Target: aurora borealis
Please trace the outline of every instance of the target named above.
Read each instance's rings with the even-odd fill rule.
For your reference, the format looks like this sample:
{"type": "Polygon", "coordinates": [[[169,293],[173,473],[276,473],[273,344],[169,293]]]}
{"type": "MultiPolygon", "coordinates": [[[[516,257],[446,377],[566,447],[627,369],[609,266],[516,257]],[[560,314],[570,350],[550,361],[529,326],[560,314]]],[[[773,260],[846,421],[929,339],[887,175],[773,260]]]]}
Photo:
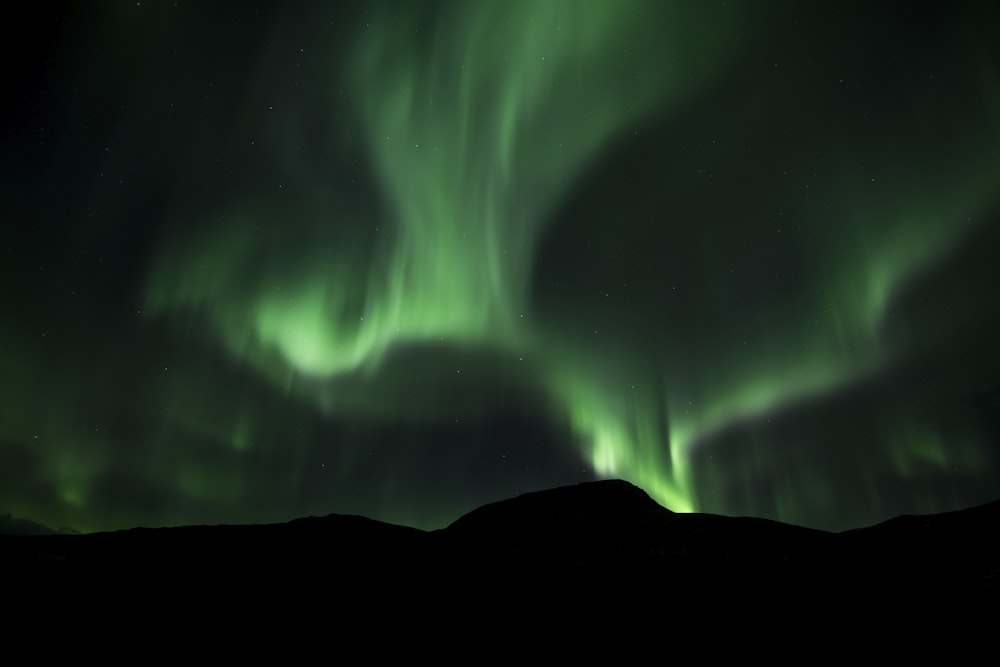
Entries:
{"type": "Polygon", "coordinates": [[[32,36],[38,52],[25,55],[8,39],[7,61],[22,63],[3,120],[0,365],[0,510],[55,526],[102,530],[144,525],[281,521],[308,514],[353,513],[424,528],[441,527],[476,505],[519,493],[593,478],[622,477],[674,510],[760,516],[837,531],[905,513],[955,509],[1000,498],[1000,262],[1000,48],[994,39],[1000,11],[989,1],[898,7],[853,3],[486,0],[474,2],[262,3],[123,2],[69,3],[12,21],[7,30],[32,36]]]}

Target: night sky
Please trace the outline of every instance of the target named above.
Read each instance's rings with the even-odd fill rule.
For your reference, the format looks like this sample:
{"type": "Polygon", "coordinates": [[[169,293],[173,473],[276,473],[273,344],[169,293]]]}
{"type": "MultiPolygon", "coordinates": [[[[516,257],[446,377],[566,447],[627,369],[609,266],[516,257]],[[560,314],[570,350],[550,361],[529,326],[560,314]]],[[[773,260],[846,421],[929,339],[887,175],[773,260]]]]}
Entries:
{"type": "Polygon", "coordinates": [[[271,522],[312,514],[352,513],[423,528],[440,528],[477,505],[524,492],[611,476],[632,481],[669,509],[760,516],[837,531],[896,515],[956,509],[1000,498],[1000,9],[993,3],[621,1],[284,2],[36,2],[3,22],[6,77],[0,131],[0,512],[84,531],[181,524],[271,522]]]}

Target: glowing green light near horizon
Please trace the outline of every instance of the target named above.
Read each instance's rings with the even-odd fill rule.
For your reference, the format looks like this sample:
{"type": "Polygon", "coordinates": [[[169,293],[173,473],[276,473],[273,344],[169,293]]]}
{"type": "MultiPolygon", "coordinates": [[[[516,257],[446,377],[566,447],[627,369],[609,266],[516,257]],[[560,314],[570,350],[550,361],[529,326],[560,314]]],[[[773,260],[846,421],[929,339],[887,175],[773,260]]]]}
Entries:
{"type": "Polygon", "coordinates": [[[827,529],[857,528],[902,513],[945,511],[995,499],[1000,483],[1000,314],[995,293],[1000,280],[1000,64],[992,3],[959,3],[916,12],[902,24],[891,11],[859,12],[838,2],[619,0],[374,1],[352,6],[293,5],[240,16],[183,3],[155,8],[91,3],[67,17],[65,35],[42,36],[53,95],[28,96],[7,110],[16,122],[27,108],[36,130],[10,134],[1,225],[0,416],[0,511],[83,531],[188,523],[285,521],[301,515],[343,512],[438,529],[469,509],[516,493],[607,476],[629,479],[670,509],[764,516],[827,529]]]}

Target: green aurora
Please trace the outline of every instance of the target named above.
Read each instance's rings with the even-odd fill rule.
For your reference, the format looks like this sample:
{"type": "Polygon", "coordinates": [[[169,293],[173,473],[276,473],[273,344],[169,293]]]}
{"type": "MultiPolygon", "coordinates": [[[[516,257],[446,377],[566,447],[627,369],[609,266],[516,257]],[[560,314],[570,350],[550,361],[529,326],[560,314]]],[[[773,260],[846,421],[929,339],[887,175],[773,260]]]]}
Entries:
{"type": "Polygon", "coordinates": [[[832,3],[805,10],[786,3],[518,1],[506,2],[373,3],[363,8],[109,5],[95,11],[67,6],[63,32],[49,38],[53,54],[21,87],[24,156],[7,159],[4,296],[12,315],[0,328],[7,355],[0,391],[0,508],[47,523],[89,530],[182,523],[276,521],[306,514],[355,513],[427,528],[440,527],[478,504],[527,490],[598,477],[627,478],[672,510],[758,515],[829,529],[851,528],[902,512],[940,511],[994,499],[1000,475],[1000,389],[995,252],[1000,235],[1000,56],[987,28],[999,18],[988,2],[904,13],[832,3]]]}

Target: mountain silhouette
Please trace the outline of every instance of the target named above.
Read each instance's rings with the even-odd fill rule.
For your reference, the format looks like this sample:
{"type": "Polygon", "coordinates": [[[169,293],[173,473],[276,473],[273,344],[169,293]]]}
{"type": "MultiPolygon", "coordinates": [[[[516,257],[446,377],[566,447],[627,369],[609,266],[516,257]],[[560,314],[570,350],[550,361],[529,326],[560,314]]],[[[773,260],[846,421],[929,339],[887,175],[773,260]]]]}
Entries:
{"type": "Polygon", "coordinates": [[[1000,502],[938,515],[900,517],[871,527],[835,534],[762,519],[675,513],[657,504],[642,489],[617,479],[524,494],[472,510],[445,528],[428,532],[349,515],[304,518],[282,524],[202,526],[131,530],[80,535],[0,535],[0,565],[9,576],[9,600],[51,600],[119,597],[138,607],[153,599],[185,599],[210,592],[236,609],[252,608],[265,598],[292,604],[301,594],[372,614],[388,605],[401,614],[424,614],[429,600],[462,615],[498,605],[532,609],[540,616],[552,613],[587,615],[612,607],[635,612],[640,601],[668,600],[671,609],[706,608],[727,599],[727,608],[752,613],[761,599],[788,609],[816,609],[873,600],[901,611],[944,598],[955,603],[995,601],[1000,591],[1000,502]]]}

